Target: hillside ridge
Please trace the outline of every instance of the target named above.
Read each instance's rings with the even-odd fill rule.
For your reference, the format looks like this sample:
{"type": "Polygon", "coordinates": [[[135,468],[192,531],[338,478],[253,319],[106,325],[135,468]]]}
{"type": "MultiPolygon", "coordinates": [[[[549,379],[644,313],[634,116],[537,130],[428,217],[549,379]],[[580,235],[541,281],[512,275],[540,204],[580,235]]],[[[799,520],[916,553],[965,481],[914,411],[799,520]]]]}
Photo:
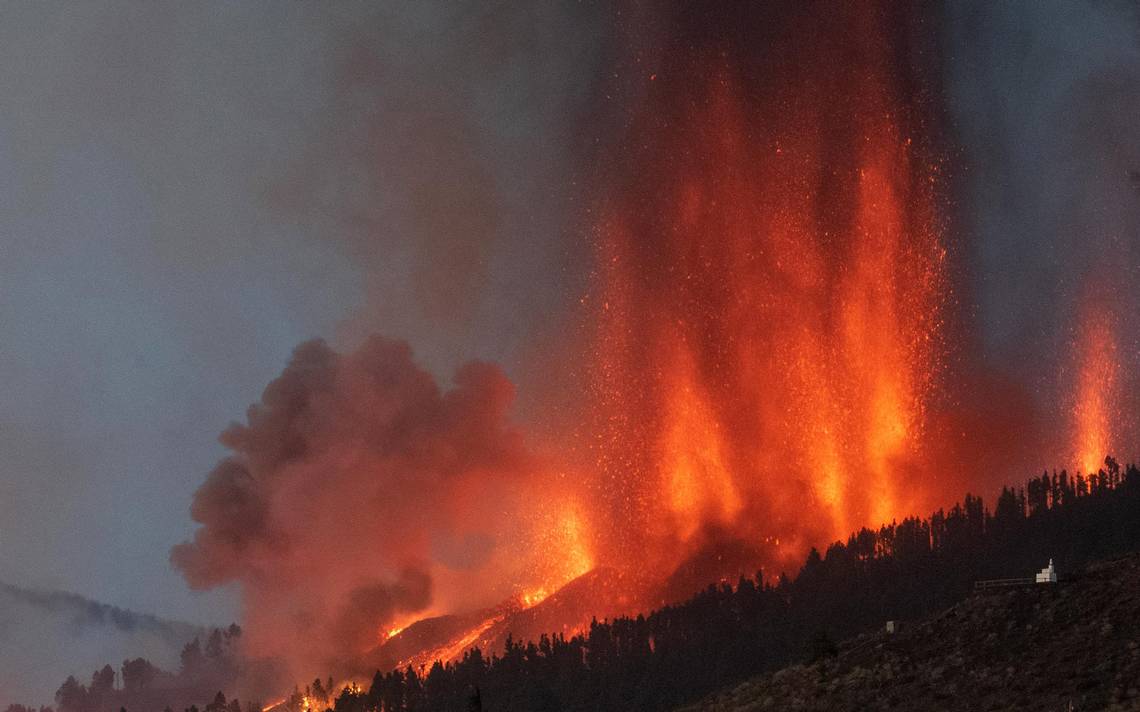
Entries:
{"type": "Polygon", "coordinates": [[[977,593],[939,613],[902,626],[900,632],[864,634],[839,644],[836,656],[762,675],[682,709],[686,712],[740,712],[766,710],[983,710],[1140,710],[1140,553],[1096,563],[1053,584],[1033,584],[977,593]]]}

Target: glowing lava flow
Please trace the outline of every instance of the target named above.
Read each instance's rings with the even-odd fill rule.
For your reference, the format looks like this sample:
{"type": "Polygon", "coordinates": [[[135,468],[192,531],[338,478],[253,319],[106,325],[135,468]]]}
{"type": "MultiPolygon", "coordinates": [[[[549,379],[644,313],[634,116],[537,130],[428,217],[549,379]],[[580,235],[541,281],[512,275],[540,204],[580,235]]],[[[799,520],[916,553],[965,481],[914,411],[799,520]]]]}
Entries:
{"type": "Polygon", "coordinates": [[[385,635],[385,640],[390,639],[400,634],[406,627],[406,625],[402,625],[391,628],[387,631],[385,635]]]}
{"type": "MultiPolygon", "coordinates": [[[[493,640],[495,628],[514,614],[540,602],[538,591],[521,595],[515,604],[498,608],[460,633],[453,636],[444,643],[418,652],[413,656],[399,661],[397,667],[402,669],[408,666],[417,669],[429,667],[436,661],[451,662],[458,660],[473,647],[479,647],[487,652],[493,640]],[[533,603],[527,602],[534,599],[533,603]]],[[[541,596],[546,596],[545,592],[541,592],[541,596]]]]}
{"type": "Polygon", "coordinates": [[[414,669],[420,669],[431,665],[436,661],[449,662],[457,660],[467,651],[474,647],[487,648],[489,641],[486,635],[496,624],[500,623],[509,615],[509,611],[502,611],[481,621],[457,637],[442,646],[423,651],[410,658],[400,661],[397,667],[401,669],[410,666],[414,669]]]}
{"type": "Polygon", "coordinates": [[[549,592],[544,588],[538,588],[525,591],[519,595],[519,603],[525,608],[529,608],[540,603],[549,596],[549,592]]]}

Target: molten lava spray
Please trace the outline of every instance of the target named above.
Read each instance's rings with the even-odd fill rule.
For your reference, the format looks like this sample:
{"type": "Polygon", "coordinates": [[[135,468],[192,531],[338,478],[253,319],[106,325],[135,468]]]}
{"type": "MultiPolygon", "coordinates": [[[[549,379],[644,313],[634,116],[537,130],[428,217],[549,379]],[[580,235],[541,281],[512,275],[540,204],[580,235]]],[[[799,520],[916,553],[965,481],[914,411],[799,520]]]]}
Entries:
{"type": "Polygon", "coordinates": [[[597,498],[611,503],[609,552],[627,563],[650,552],[654,565],[669,568],[681,557],[726,537],[750,542],[768,563],[798,564],[807,546],[928,507],[932,493],[921,473],[927,405],[940,373],[946,258],[935,207],[938,169],[920,135],[924,115],[908,92],[881,8],[859,3],[824,11],[789,11],[773,27],[752,23],[760,37],[680,35],[662,51],[660,65],[646,69],[647,99],[629,128],[613,198],[605,200],[597,233],[595,391],[600,411],[592,447],[601,468],[597,498]]]}
{"type": "Polygon", "coordinates": [[[1120,352],[1121,320],[1116,316],[1114,306],[1121,303],[1120,299],[1086,298],[1078,310],[1078,323],[1071,356],[1075,372],[1070,376],[1071,390],[1069,425],[1072,449],[1065,459],[1084,473],[1094,473],[1104,466],[1107,455],[1127,456],[1134,444],[1135,428],[1134,414],[1125,406],[1124,390],[1125,356],[1120,352]]]}

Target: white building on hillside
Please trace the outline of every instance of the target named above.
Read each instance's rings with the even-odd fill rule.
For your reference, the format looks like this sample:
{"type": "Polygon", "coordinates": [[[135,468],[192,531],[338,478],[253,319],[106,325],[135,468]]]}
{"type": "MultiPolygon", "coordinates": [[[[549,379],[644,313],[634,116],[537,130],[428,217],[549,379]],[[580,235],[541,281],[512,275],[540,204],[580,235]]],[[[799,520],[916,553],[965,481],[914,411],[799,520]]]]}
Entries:
{"type": "Polygon", "coordinates": [[[1056,583],[1058,579],[1054,566],[1053,560],[1049,559],[1049,565],[1036,574],[1035,583],[1056,583]]]}

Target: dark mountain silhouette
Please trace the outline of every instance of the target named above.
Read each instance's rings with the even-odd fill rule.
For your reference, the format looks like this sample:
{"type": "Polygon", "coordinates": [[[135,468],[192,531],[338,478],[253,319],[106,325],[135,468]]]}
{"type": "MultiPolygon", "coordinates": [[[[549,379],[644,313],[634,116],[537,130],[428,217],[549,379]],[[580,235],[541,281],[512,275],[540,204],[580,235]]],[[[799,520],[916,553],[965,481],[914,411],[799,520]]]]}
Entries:
{"type": "Polygon", "coordinates": [[[540,602],[530,607],[524,607],[515,599],[510,599],[497,606],[460,614],[439,616],[418,621],[383,643],[367,656],[368,671],[433,663],[435,658],[423,654],[450,652],[457,658],[472,647],[493,650],[503,649],[508,638],[515,640],[535,639],[552,632],[572,635],[586,629],[593,618],[614,617],[637,610],[645,604],[644,583],[633,581],[615,569],[602,567],[592,570],[569,582],[540,602]],[[466,638],[470,638],[465,647],[457,644],[466,638]]]}
{"type": "Polygon", "coordinates": [[[133,611],[98,602],[73,593],[60,591],[29,589],[0,582],[0,596],[8,607],[25,604],[36,609],[65,617],[78,633],[85,628],[97,628],[112,627],[124,633],[145,632],[167,639],[179,647],[189,639],[204,629],[191,624],[133,611]]]}
{"type": "Polygon", "coordinates": [[[418,621],[383,643],[366,658],[369,669],[388,669],[422,661],[424,651],[453,651],[456,658],[475,644],[485,650],[501,650],[508,640],[536,640],[544,634],[573,635],[585,631],[593,619],[604,620],[686,600],[706,587],[710,581],[736,581],[757,571],[762,557],[758,549],[738,539],[727,539],[709,544],[687,559],[663,581],[635,578],[631,574],[605,567],[594,569],[571,581],[534,606],[524,607],[512,598],[497,606],[459,614],[439,616],[418,621]],[[456,643],[478,628],[479,632],[466,648],[456,648],[456,643]]]}
{"type": "Polygon", "coordinates": [[[643,599],[639,582],[633,581],[617,570],[603,567],[591,571],[573,580],[535,606],[517,612],[493,627],[488,638],[487,650],[498,650],[504,647],[508,637],[518,640],[537,640],[542,634],[560,634],[569,636],[587,629],[592,619],[613,617],[638,610],[643,599]]]}

